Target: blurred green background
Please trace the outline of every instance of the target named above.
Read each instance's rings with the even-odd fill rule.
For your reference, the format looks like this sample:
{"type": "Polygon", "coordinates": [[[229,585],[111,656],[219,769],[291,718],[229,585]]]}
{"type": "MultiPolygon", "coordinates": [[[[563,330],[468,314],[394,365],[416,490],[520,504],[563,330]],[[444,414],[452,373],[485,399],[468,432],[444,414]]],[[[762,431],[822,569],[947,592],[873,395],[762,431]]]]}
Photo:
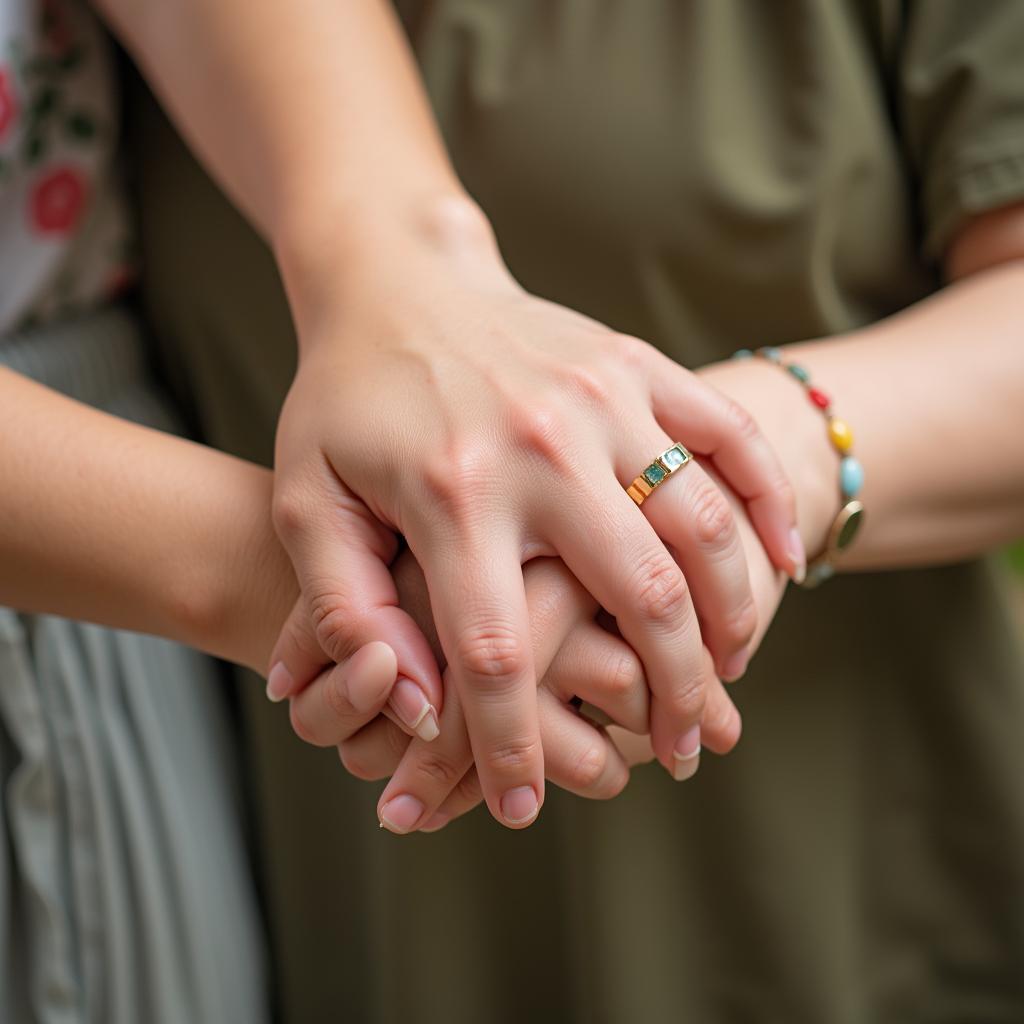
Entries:
{"type": "Polygon", "coordinates": [[[1008,549],[1007,554],[1007,558],[1012,570],[1024,581],[1024,539],[1008,549]]]}

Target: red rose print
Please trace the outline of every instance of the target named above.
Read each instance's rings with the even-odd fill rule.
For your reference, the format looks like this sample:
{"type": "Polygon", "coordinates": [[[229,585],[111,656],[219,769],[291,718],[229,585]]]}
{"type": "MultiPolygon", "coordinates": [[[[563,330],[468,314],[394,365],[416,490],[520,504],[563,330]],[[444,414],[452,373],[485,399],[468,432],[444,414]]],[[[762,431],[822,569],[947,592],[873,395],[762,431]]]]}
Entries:
{"type": "Polygon", "coordinates": [[[74,229],[84,209],[86,196],[86,184],[83,176],[75,169],[68,167],[59,167],[44,174],[33,186],[30,199],[32,223],[37,232],[67,234],[74,229]]]}
{"type": "Polygon", "coordinates": [[[12,87],[12,77],[8,68],[0,67],[0,142],[4,139],[17,114],[17,108],[12,87]]]}

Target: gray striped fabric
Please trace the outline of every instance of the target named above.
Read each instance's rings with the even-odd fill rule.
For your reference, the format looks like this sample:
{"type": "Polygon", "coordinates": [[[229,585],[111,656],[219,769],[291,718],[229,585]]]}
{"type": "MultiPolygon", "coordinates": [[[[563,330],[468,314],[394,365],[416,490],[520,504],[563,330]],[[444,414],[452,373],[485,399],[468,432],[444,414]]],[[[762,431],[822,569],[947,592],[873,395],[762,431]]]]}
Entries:
{"type": "MultiPolygon", "coordinates": [[[[262,937],[243,839],[233,746],[215,662],[190,650],[153,638],[0,608],[0,1022],[15,1024],[208,1022],[258,1024],[268,1018],[262,937]]],[[[79,321],[0,341],[0,362],[101,409],[170,430],[174,416],[147,378],[145,352],[134,319],[123,310],[109,310],[79,321]]]]}

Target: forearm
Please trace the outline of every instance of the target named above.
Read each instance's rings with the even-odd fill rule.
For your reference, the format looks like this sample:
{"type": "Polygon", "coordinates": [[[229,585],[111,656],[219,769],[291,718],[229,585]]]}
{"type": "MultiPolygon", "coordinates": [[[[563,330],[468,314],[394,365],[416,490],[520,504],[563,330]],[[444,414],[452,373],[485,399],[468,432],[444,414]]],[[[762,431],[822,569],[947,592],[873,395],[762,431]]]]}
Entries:
{"type": "MultiPolygon", "coordinates": [[[[853,427],[856,455],[866,469],[861,497],[867,511],[861,534],[841,559],[842,568],[869,569],[938,563],[976,555],[1024,533],[1024,446],[1019,439],[1024,422],[1024,348],[1019,298],[1024,291],[1024,261],[1015,261],[975,274],[895,316],[843,337],[785,346],[784,358],[807,367],[813,381],[832,397],[834,411],[853,427]]],[[[840,506],[837,480],[838,458],[826,438],[823,417],[805,398],[796,380],[757,359],[745,367],[724,365],[707,369],[710,379],[751,409],[780,454],[802,498],[800,523],[809,553],[821,551],[829,524],[840,506]]]]}
{"type": "Polygon", "coordinates": [[[196,444],[117,419],[66,398],[9,371],[0,368],[0,481],[0,603],[24,610],[49,613],[165,636],[262,670],[274,638],[298,592],[289,565],[273,533],[270,518],[271,473],[196,444]]]}
{"type": "Polygon", "coordinates": [[[134,55],[192,146],[280,255],[293,293],[296,279],[312,275],[311,265],[329,262],[335,283],[349,264],[365,261],[368,253],[391,252],[408,234],[436,232],[436,210],[453,204],[471,207],[450,165],[404,35],[390,4],[382,0],[311,0],[297,5],[268,0],[101,0],[97,3],[134,55]]]}

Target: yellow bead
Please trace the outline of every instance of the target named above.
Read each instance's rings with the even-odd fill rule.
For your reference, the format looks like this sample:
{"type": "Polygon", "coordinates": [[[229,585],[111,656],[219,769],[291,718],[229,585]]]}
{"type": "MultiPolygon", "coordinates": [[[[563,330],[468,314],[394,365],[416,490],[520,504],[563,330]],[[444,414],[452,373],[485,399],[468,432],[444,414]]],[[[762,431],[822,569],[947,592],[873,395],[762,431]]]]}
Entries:
{"type": "Polygon", "coordinates": [[[853,436],[852,431],[848,425],[843,420],[834,417],[829,420],[828,429],[829,438],[833,444],[839,451],[844,453],[850,450],[853,444],[853,436]]]}

